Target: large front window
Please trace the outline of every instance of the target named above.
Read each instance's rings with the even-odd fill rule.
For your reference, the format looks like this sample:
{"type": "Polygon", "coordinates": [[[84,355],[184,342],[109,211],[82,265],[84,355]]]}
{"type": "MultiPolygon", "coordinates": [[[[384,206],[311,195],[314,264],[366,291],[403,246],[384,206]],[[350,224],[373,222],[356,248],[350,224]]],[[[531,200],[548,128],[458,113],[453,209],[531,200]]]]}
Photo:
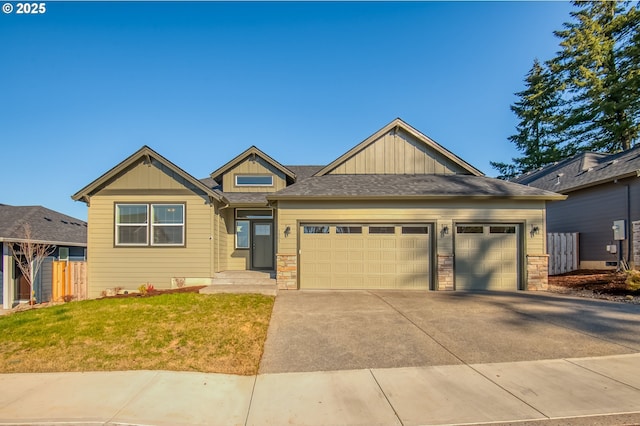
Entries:
{"type": "Polygon", "coordinates": [[[184,204],[116,204],[115,219],[116,228],[115,237],[117,246],[183,246],[185,241],[184,204]]]}

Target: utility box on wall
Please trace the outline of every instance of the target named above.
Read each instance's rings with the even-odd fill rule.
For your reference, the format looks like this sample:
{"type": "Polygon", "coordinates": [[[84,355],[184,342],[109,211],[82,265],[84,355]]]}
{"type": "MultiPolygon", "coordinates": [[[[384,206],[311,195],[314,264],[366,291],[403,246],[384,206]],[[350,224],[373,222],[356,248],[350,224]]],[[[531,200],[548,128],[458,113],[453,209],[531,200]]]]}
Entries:
{"type": "Polygon", "coordinates": [[[623,220],[617,220],[613,222],[613,226],[612,227],[614,235],[614,240],[625,240],[626,238],[625,221],[623,220]]]}

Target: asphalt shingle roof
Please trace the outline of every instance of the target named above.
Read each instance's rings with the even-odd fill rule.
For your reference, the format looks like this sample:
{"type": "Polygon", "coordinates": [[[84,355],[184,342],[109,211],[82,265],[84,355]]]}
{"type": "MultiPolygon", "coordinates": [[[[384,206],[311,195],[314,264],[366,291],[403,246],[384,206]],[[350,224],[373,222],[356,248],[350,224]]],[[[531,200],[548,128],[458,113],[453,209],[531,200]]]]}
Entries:
{"type": "Polygon", "coordinates": [[[0,205],[0,240],[9,241],[24,239],[24,224],[28,223],[31,227],[32,239],[39,242],[46,242],[56,244],[64,243],[70,245],[87,246],[87,223],[83,221],[46,208],[41,206],[16,206],[0,205]]]}
{"type": "Polygon", "coordinates": [[[407,197],[450,197],[454,196],[481,197],[536,197],[548,199],[557,199],[562,196],[551,192],[488,177],[467,175],[326,175],[309,178],[268,196],[274,199],[282,197],[407,197]]]}
{"type": "Polygon", "coordinates": [[[615,154],[608,154],[589,152],[578,154],[560,162],[514,178],[512,182],[518,183],[556,192],[564,193],[581,188],[627,176],[637,175],[640,170],[640,145],[632,149],[615,154]]]}
{"type": "Polygon", "coordinates": [[[290,170],[295,173],[296,177],[296,182],[299,182],[312,176],[326,166],[310,165],[301,165],[291,166],[287,165],[286,167],[290,170]]]}

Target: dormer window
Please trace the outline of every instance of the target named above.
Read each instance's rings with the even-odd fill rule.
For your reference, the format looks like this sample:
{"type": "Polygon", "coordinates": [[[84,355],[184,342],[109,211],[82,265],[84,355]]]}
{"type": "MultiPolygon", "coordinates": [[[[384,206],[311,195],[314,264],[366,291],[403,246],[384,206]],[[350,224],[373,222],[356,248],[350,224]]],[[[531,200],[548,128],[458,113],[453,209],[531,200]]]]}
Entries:
{"type": "Polygon", "coordinates": [[[235,186],[273,186],[273,175],[235,175],[235,186]]]}

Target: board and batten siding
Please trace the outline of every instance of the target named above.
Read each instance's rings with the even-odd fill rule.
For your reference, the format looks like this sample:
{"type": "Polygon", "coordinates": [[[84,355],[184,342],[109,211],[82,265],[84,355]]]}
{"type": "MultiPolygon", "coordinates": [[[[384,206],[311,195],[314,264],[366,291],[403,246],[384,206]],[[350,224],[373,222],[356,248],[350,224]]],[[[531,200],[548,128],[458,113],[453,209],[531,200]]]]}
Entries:
{"type": "Polygon", "coordinates": [[[237,165],[224,173],[222,185],[224,192],[274,192],[282,189],[286,187],[286,177],[282,172],[258,156],[253,161],[248,158],[241,162],[237,165]],[[248,175],[246,174],[265,175],[273,175],[273,186],[235,186],[235,175],[248,175]]]}
{"type": "Polygon", "coordinates": [[[456,223],[514,223],[524,225],[524,255],[531,254],[540,255],[545,253],[545,201],[511,201],[507,200],[467,201],[395,201],[386,202],[370,201],[344,201],[340,202],[304,201],[278,201],[278,254],[290,255],[297,253],[298,241],[298,224],[303,223],[332,223],[341,224],[374,222],[394,224],[407,223],[433,223],[437,254],[449,255],[453,253],[454,227],[456,223]],[[539,227],[539,232],[531,237],[529,230],[532,225],[539,227]],[[446,226],[449,232],[443,235],[442,230],[446,226]],[[288,227],[290,233],[284,233],[288,227]]]}
{"type": "Polygon", "coordinates": [[[213,252],[214,245],[213,232],[213,207],[204,203],[203,198],[195,195],[128,195],[92,196],[88,214],[90,226],[88,236],[88,268],[89,298],[99,297],[102,291],[108,288],[120,287],[124,289],[135,290],[142,284],[149,283],[160,289],[171,288],[171,277],[211,277],[215,271],[213,252]],[[186,247],[115,247],[115,203],[185,203],[185,219],[186,223],[185,236],[186,247]]]}
{"type": "Polygon", "coordinates": [[[443,175],[461,173],[466,173],[462,168],[447,158],[401,130],[397,130],[385,134],[346,160],[328,173],[331,174],[434,174],[443,175]]]}

